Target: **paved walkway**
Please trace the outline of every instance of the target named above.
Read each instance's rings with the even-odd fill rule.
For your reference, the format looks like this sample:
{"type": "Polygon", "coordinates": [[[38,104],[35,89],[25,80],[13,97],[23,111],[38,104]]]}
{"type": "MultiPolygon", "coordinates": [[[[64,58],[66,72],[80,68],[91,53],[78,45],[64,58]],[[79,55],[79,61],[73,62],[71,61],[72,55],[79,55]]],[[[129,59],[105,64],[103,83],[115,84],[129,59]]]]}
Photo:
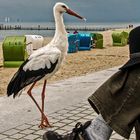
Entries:
{"type": "MultiPolygon", "coordinates": [[[[46,91],[47,95],[46,96],[45,108],[48,115],[49,120],[53,127],[51,129],[63,134],[70,132],[76,123],[77,122],[84,122],[91,119],[94,119],[97,115],[90,106],[87,101],[87,99],[100,85],[114,73],[117,71],[117,67],[114,68],[98,72],[92,74],[88,74],[85,76],[76,77],[65,80],[60,81],[53,84],[48,84],[46,91]]],[[[4,97],[0,97],[0,108],[1,112],[0,119],[0,140],[41,140],[43,135],[46,130],[42,130],[38,128],[40,121],[40,115],[38,111],[33,103],[26,93],[23,93],[19,98],[13,99],[11,96],[10,98],[4,97]]],[[[34,95],[40,104],[40,93],[41,87],[39,87],[34,90],[34,95]]],[[[113,132],[111,140],[125,140],[114,132],[113,132]]],[[[133,131],[131,135],[131,140],[135,140],[135,135],[133,131]]]]}

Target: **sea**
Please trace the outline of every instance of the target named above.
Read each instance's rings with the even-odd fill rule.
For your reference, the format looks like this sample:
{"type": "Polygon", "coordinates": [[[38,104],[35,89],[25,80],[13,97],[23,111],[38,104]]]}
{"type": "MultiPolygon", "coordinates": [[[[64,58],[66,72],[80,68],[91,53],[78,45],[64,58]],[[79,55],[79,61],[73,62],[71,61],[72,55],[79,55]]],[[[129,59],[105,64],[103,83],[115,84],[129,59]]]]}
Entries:
{"type": "MultiPolygon", "coordinates": [[[[139,24],[137,21],[136,23],[132,22],[99,22],[101,23],[97,22],[90,23],[88,22],[76,22],[71,23],[65,23],[65,26],[68,27],[79,27],[79,26],[84,29],[77,32],[87,33],[96,32],[101,32],[97,30],[90,31],[86,30],[86,29],[94,27],[95,28],[126,28],[130,26],[128,25],[133,25],[133,27],[138,26],[140,25],[140,21],[139,24]]],[[[53,37],[55,30],[0,30],[0,41],[3,41],[5,37],[10,36],[31,35],[40,35],[44,37],[53,37]]],[[[23,27],[50,27],[55,26],[54,23],[55,22],[7,22],[2,22],[1,21],[0,26],[7,27],[11,27],[9,26],[16,27],[20,26],[23,27]]],[[[73,30],[71,30],[67,32],[73,32],[73,30]]]]}

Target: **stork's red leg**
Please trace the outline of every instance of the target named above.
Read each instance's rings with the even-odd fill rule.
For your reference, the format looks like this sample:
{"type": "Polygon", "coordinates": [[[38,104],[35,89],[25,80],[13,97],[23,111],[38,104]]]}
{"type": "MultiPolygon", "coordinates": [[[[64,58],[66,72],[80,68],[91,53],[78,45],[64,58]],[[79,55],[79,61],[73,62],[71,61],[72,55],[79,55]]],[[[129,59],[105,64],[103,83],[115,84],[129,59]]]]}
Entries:
{"type": "Polygon", "coordinates": [[[28,94],[34,102],[41,113],[44,117],[45,119],[46,117],[44,113],[44,111],[43,113],[40,107],[33,96],[32,97],[32,92],[31,91],[35,85],[36,83],[35,81],[27,92],[28,94]]]}
{"type": "Polygon", "coordinates": [[[42,111],[43,113],[42,114],[41,123],[39,127],[43,128],[49,126],[51,126],[49,123],[48,119],[46,118],[48,117],[43,115],[44,111],[44,102],[45,96],[46,82],[48,81],[44,80],[44,83],[41,96],[42,98],[42,111]]]}

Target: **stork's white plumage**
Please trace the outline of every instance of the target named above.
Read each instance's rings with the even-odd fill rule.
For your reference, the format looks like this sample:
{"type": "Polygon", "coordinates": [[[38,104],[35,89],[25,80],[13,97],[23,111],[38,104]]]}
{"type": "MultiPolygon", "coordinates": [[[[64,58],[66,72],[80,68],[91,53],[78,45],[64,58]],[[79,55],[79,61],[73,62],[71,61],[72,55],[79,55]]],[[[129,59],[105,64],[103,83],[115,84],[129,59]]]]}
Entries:
{"type": "Polygon", "coordinates": [[[20,91],[27,86],[32,83],[33,83],[29,90],[27,92],[28,94],[33,100],[37,106],[42,115],[40,127],[42,128],[50,126],[50,125],[47,118],[44,113],[44,105],[45,91],[46,83],[47,79],[54,75],[56,71],[60,68],[61,64],[67,53],[68,40],[67,39],[67,32],[66,32],[63,20],[63,13],[67,13],[71,15],[75,16],[81,19],[85,19],[84,18],[69,9],[67,5],[63,3],[56,3],[53,10],[56,28],[54,37],[51,42],[47,45],[33,52],[27,60],[22,64],[9,83],[7,89],[7,95],[9,96],[13,94],[14,97],[19,94],[20,91]],[[32,95],[32,89],[37,81],[43,78],[44,78],[44,84],[42,92],[42,108],[40,108],[40,107],[32,95]]]}

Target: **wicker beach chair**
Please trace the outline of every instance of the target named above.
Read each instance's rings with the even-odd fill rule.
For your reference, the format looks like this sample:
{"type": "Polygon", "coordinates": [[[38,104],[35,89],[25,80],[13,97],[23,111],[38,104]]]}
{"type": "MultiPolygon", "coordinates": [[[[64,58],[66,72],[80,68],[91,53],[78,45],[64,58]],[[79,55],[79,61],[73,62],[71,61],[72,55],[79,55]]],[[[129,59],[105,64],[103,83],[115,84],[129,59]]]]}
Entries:
{"type": "Polygon", "coordinates": [[[3,52],[3,63],[4,67],[19,67],[25,60],[28,56],[26,50],[26,40],[25,36],[8,36],[8,38],[7,36],[3,42],[2,46],[3,52]]]}

